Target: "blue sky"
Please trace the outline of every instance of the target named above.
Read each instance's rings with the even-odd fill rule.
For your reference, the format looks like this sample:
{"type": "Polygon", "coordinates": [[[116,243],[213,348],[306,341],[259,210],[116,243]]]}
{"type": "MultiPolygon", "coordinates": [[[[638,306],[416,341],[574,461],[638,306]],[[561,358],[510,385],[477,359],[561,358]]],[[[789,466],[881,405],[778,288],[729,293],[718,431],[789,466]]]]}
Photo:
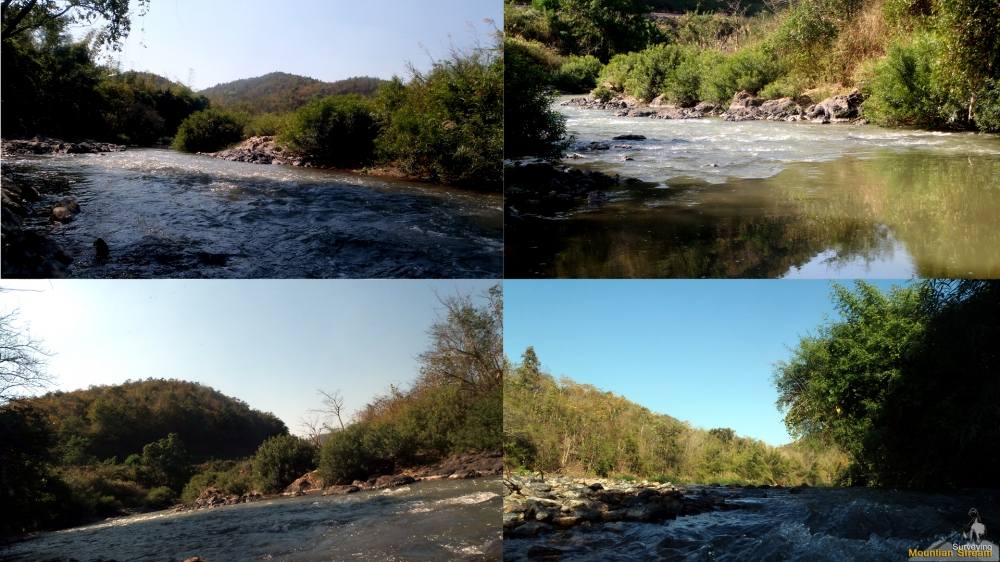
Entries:
{"type": "Polygon", "coordinates": [[[19,310],[19,319],[53,354],[48,361],[48,371],[57,378],[56,389],[68,390],[149,377],[177,378],[204,383],[248,403],[251,407],[277,414],[295,433],[302,433],[300,422],[310,409],[321,405],[316,389],[342,390],[347,410],[352,412],[392,384],[406,385],[418,375],[417,356],[427,348],[426,331],[442,309],[438,298],[459,293],[481,295],[493,281],[242,281],[184,280],[158,281],[2,281],[4,289],[30,289],[0,293],[0,311],[19,310]]]}
{"type": "Polygon", "coordinates": [[[431,58],[446,58],[452,46],[465,50],[478,42],[484,46],[491,44],[494,26],[502,26],[502,0],[369,0],[362,2],[351,0],[151,0],[147,15],[133,19],[132,31],[120,53],[113,53],[124,69],[150,71],[201,89],[223,82],[280,71],[331,81],[358,75],[384,77],[407,76],[407,61],[422,71],[430,67],[431,58]],[[485,18],[493,19],[494,24],[483,23],[485,18]]]}
{"type": "MultiPolygon", "coordinates": [[[[800,337],[813,331],[826,318],[836,317],[829,300],[831,285],[828,281],[788,280],[764,281],[699,280],[695,281],[505,281],[505,352],[517,362],[527,345],[533,345],[545,370],[556,376],[563,376],[620,394],[659,413],[668,414],[702,428],[731,427],[741,434],[776,445],[791,441],[775,403],[777,396],[772,381],[774,363],[787,358],[800,337]]],[[[875,282],[882,290],[891,287],[894,282],[875,282]]]]}

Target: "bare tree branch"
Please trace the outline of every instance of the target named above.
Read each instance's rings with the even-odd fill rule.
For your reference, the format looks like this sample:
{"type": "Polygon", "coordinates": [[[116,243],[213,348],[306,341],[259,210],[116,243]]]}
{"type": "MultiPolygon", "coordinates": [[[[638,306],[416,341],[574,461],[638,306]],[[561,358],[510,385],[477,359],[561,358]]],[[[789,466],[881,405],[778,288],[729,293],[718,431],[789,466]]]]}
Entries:
{"type": "Polygon", "coordinates": [[[27,331],[16,326],[18,313],[16,310],[0,316],[0,405],[28,391],[41,390],[53,383],[53,379],[45,370],[46,358],[49,354],[40,341],[32,338],[27,331]]]}

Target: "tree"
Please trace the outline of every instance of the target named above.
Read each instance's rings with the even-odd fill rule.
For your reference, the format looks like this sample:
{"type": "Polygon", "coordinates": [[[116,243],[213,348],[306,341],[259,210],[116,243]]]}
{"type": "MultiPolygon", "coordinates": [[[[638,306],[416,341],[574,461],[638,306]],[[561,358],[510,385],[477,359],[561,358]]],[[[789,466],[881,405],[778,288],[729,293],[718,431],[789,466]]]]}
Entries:
{"type": "MultiPolygon", "coordinates": [[[[24,33],[54,25],[63,25],[70,23],[90,25],[102,19],[106,23],[99,31],[96,38],[97,44],[107,44],[116,50],[120,48],[120,43],[130,32],[131,25],[130,0],[3,0],[0,10],[2,21],[2,37],[4,41],[24,33]]],[[[139,16],[144,15],[148,7],[148,0],[135,0],[139,16]]]]}
{"type": "Polygon", "coordinates": [[[31,337],[26,330],[17,327],[17,310],[0,316],[0,404],[5,403],[26,391],[42,389],[52,383],[52,378],[45,370],[45,356],[49,354],[42,346],[41,342],[31,337]]]}
{"type": "MultiPolygon", "coordinates": [[[[339,389],[332,392],[317,390],[324,397],[323,402],[323,408],[317,411],[325,415],[335,417],[337,420],[340,428],[342,431],[345,427],[342,416],[344,405],[344,399],[339,389]]],[[[333,429],[324,423],[323,428],[328,430],[333,429]]]]}
{"type": "Polygon", "coordinates": [[[502,345],[502,291],[498,285],[488,290],[486,306],[477,307],[469,296],[455,296],[442,301],[446,311],[445,318],[434,323],[430,329],[431,349],[420,355],[423,384],[437,384],[452,383],[471,390],[482,390],[500,388],[506,368],[502,345]]]}
{"type": "Polygon", "coordinates": [[[143,446],[142,459],[142,464],[151,470],[153,477],[154,483],[168,486],[178,491],[190,476],[190,459],[182,441],[176,433],[170,433],[166,437],[143,446]]]}

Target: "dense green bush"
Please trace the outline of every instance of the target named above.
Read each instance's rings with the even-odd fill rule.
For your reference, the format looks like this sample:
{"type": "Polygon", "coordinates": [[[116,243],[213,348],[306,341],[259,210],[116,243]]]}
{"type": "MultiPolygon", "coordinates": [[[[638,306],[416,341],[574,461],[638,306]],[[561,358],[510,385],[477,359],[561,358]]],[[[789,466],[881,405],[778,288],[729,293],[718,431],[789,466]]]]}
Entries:
{"type": "Polygon", "coordinates": [[[886,56],[875,64],[862,88],[867,98],[863,106],[863,112],[866,118],[877,124],[895,126],[901,125],[926,127],[941,126],[960,119],[961,101],[952,99],[948,83],[948,75],[942,71],[942,45],[934,34],[922,33],[905,42],[892,44],[886,56]]]}
{"type": "Polygon", "coordinates": [[[625,82],[639,62],[642,56],[640,52],[630,52],[632,53],[618,54],[611,58],[602,70],[598,78],[598,83],[606,86],[613,90],[619,91],[623,91],[625,87],[625,82]]]}
{"type": "Polygon", "coordinates": [[[160,486],[150,490],[147,494],[144,501],[146,507],[153,509],[161,509],[171,505],[177,500],[177,493],[171,488],[164,486],[160,486]]]}
{"type": "Polygon", "coordinates": [[[498,192],[502,189],[503,119],[504,95],[503,61],[494,50],[476,50],[468,54],[454,53],[450,59],[437,61],[428,73],[415,73],[409,84],[389,84],[378,94],[377,105],[383,128],[376,142],[379,157],[383,161],[399,168],[408,175],[439,182],[498,192]]]}
{"type": "Polygon", "coordinates": [[[193,475],[183,489],[181,495],[182,501],[191,502],[195,500],[203,490],[209,487],[215,487],[227,494],[234,495],[242,495],[253,490],[252,473],[252,464],[250,460],[242,461],[211,461],[199,467],[199,471],[193,475]]]}
{"type": "Polygon", "coordinates": [[[240,116],[230,113],[212,109],[208,109],[192,114],[181,123],[173,142],[173,147],[177,150],[188,152],[214,152],[243,139],[243,121],[240,116]]]}
{"type": "Polygon", "coordinates": [[[974,112],[974,116],[975,122],[979,129],[986,132],[996,133],[1000,133],[1000,79],[991,79],[986,81],[984,88],[978,94],[974,112]]]}
{"type": "Polygon", "coordinates": [[[257,490],[266,493],[271,493],[281,491],[297,478],[314,468],[316,452],[312,445],[298,437],[290,435],[282,435],[273,437],[263,442],[252,459],[252,468],[253,480],[257,490]]]}
{"type": "Polygon", "coordinates": [[[729,102],[737,91],[746,91],[756,94],[766,85],[772,82],[782,75],[784,69],[779,59],[765,48],[756,48],[739,51],[735,54],[714,59],[702,78],[700,89],[702,99],[719,103],[729,102]]]}
{"type": "Polygon", "coordinates": [[[569,56],[554,75],[554,83],[562,91],[572,93],[588,92],[595,87],[603,65],[597,58],[590,55],[584,56],[569,56]]]}
{"type": "Polygon", "coordinates": [[[405,452],[398,435],[389,424],[363,422],[350,425],[346,429],[332,433],[325,440],[320,452],[319,474],[326,484],[348,484],[355,480],[364,480],[370,476],[391,473],[396,463],[405,452]]]}
{"type": "Polygon", "coordinates": [[[306,154],[319,163],[346,168],[361,167],[371,163],[374,157],[375,139],[379,132],[379,127],[373,114],[374,108],[371,100],[356,94],[347,94],[319,99],[309,103],[293,113],[279,140],[295,151],[306,154]]]}
{"type": "Polygon", "coordinates": [[[550,107],[554,98],[550,85],[550,75],[545,62],[524,40],[508,39],[504,43],[504,146],[504,157],[511,158],[527,155],[545,156],[559,153],[562,149],[562,142],[565,132],[564,118],[550,107]]]}

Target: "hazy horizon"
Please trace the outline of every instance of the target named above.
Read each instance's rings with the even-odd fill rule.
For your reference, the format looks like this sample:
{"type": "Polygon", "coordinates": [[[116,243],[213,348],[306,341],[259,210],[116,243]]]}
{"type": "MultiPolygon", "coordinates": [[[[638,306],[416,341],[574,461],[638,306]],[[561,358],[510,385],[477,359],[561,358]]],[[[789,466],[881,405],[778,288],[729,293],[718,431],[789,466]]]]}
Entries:
{"type": "MultiPolygon", "coordinates": [[[[151,2],[146,15],[133,14],[131,32],[118,51],[105,50],[101,58],[126,70],[150,72],[184,84],[197,91],[224,83],[280,71],[330,82],[363,75],[381,78],[408,77],[410,63],[419,71],[429,70],[433,60],[445,59],[452,50],[464,51],[493,44],[493,34],[503,22],[502,3],[491,0],[434,0],[425,4],[394,0],[378,0],[361,4],[320,0],[305,0],[280,6],[265,0],[220,0],[206,3],[187,0],[151,2]]],[[[69,31],[80,39],[92,28],[77,24],[69,31]]]]}

